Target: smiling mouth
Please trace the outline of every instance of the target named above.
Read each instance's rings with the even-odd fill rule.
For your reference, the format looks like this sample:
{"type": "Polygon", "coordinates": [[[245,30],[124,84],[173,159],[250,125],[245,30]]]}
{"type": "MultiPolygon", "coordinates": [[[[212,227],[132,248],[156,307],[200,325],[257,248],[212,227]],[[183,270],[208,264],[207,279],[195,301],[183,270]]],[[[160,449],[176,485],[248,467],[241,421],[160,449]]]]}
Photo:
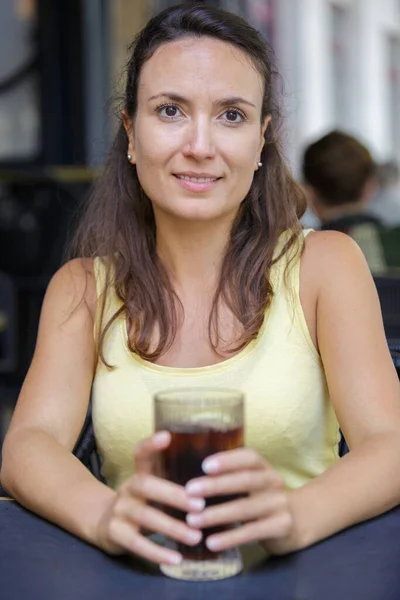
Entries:
{"type": "Polygon", "coordinates": [[[184,175],[173,175],[177,178],[181,180],[190,181],[196,183],[209,183],[214,182],[222,178],[218,177],[191,177],[184,175]]]}

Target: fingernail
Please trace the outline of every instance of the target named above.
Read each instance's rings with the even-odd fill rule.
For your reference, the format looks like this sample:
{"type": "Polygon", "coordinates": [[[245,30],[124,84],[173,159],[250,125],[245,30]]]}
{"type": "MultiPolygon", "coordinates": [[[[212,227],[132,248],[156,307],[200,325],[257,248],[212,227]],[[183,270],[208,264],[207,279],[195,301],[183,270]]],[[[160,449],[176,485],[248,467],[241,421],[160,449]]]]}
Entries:
{"type": "Polygon", "coordinates": [[[165,431],[161,431],[156,433],[155,432],[154,439],[156,443],[164,443],[168,441],[170,436],[169,432],[165,431]]]}
{"type": "Polygon", "coordinates": [[[199,531],[191,531],[186,535],[186,539],[188,543],[197,544],[201,541],[202,537],[202,533],[199,531]]]}
{"type": "Polygon", "coordinates": [[[205,500],[201,498],[192,498],[190,499],[189,500],[189,505],[190,509],[195,510],[202,511],[205,507],[205,500]]]}
{"type": "Polygon", "coordinates": [[[202,468],[203,472],[207,474],[219,472],[219,465],[217,460],[213,459],[205,459],[202,464],[202,468]]]}
{"type": "Polygon", "coordinates": [[[177,565],[181,564],[183,559],[182,555],[178,554],[174,554],[173,556],[172,554],[168,560],[168,563],[173,565],[177,565]]]}
{"type": "Polygon", "coordinates": [[[214,551],[219,549],[220,545],[220,543],[218,539],[216,538],[206,539],[206,544],[209,550],[214,551]]]}
{"type": "Polygon", "coordinates": [[[197,494],[202,493],[202,487],[201,483],[197,482],[188,482],[190,483],[186,484],[185,489],[186,493],[191,494],[197,494]]]}
{"type": "Polygon", "coordinates": [[[197,515],[189,514],[187,514],[186,519],[187,524],[192,527],[196,527],[201,525],[201,516],[197,515]]]}

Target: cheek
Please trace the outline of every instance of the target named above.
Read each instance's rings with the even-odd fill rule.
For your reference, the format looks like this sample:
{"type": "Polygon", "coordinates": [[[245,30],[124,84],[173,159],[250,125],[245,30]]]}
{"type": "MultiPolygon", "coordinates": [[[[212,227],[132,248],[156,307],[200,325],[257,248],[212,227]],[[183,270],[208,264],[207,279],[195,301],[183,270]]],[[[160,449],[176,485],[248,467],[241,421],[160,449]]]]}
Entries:
{"type": "MultiPolygon", "coordinates": [[[[136,160],[138,169],[147,169],[162,166],[166,161],[171,152],[169,145],[161,144],[155,140],[148,139],[136,146],[136,160]]],[[[152,175],[157,176],[155,170],[152,175]]]]}
{"type": "Polygon", "coordinates": [[[257,147],[253,140],[235,143],[231,145],[227,157],[229,156],[229,162],[236,175],[236,183],[243,191],[243,188],[249,188],[253,179],[257,162],[257,147]]]}
{"type": "Polygon", "coordinates": [[[226,159],[235,169],[245,172],[254,169],[256,165],[259,142],[259,133],[258,129],[253,128],[250,130],[233,132],[233,135],[222,137],[220,139],[220,148],[226,159]]]}
{"type": "Polygon", "coordinates": [[[257,150],[252,143],[247,144],[238,145],[233,157],[231,153],[231,167],[234,172],[234,176],[232,179],[232,185],[230,189],[230,196],[235,204],[240,204],[247,195],[254,179],[257,156],[256,157],[257,150]]]}
{"type": "Polygon", "coordinates": [[[146,135],[140,135],[140,130],[135,141],[136,147],[136,167],[137,173],[141,186],[148,197],[154,202],[161,201],[164,195],[163,191],[165,188],[163,176],[165,171],[164,167],[168,159],[172,152],[170,142],[159,135],[155,135],[151,128],[147,128],[146,135]]]}
{"type": "MultiPolygon", "coordinates": [[[[175,151],[177,143],[176,135],[165,135],[165,130],[152,124],[146,125],[146,121],[144,118],[141,124],[137,131],[137,135],[135,140],[137,164],[139,170],[144,170],[145,168],[164,165],[175,151]]],[[[154,171],[153,176],[158,176],[154,171]]]]}
{"type": "Polygon", "coordinates": [[[240,202],[244,199],[249,191],[253,181],[255,172],[253,162],[251,164],[247,164],[240,172],[237,177],[237,181],[234,192],[237,197],[237,200],[240,202]]]}

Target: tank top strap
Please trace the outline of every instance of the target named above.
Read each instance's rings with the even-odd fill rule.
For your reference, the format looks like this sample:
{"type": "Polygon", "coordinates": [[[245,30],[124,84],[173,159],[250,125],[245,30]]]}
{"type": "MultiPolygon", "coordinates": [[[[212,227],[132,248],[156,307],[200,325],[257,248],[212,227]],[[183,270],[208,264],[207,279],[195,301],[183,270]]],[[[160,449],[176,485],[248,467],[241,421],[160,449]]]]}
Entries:
{"type": "Polygon", "coordinates": [[[287,273],[283,277],[285,282],[293,292],[300,303],[300,274],[301,258],[304,247],[305,238],[314,230],[312,228],[303,230],[298,243],[293,250],[289,251],[284,262],[287,273]]]}
{"type": "Polygon", "coordinates": [[[278,260],[272,265],[270,273],[270,278],[275,295],[282,294],[287,294],[287,290],[282,289],[285,282],[293,292],[299,294],[299,280],[300,262],[304,239],[313,229],[302,230],[302,234],[291,248],[281,256],[280,255],[291,234],[290,230],[284,231],[280,236],[274,252],[274,258],[278,260]]]}
{"type": "Polygon", "coordinates": [[[295,330],[299,333],[312,355],[319,365],[321,364],[321,359],[311,337],[306,320],[300,298],[300,279],[301,257],[305,238],[314,230],[310,228],[303,231],[298,244],[281,258],[275,265],[276,271],[274,293],[274,302],[276,314],[279,314],[279,327],[283,328],[285,320],[291,331],[295,330]]]}

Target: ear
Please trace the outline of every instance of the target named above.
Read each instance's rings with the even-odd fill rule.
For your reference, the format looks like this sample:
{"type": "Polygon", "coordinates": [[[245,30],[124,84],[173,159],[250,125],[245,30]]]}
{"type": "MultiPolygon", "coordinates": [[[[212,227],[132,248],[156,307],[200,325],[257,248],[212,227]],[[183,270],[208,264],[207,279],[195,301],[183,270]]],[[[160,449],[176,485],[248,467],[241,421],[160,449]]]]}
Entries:
{"type": "MultiPolygon", "coordinates": [[[[261,161],[261,153],[265,144],[265,133],[269,124],[271,120],[271,115],[267,115],[264,120],[261,127],[260,136],[260,141],[257,153],[258,157],[257,163],[261,161]]],[[[259,167],[257,166],[256,171],[259,167]]]]}
{"type": "Polygon", "coordinates": [[[125,109],[123,109],[121,114],[123,123],[128,139],[128,143],[127,154],[130,154],[132,156],[131,163],[134,164],[136,163],[136,152],[135,147],[134,132],[133,121],[128,115],[125,109]]]}

